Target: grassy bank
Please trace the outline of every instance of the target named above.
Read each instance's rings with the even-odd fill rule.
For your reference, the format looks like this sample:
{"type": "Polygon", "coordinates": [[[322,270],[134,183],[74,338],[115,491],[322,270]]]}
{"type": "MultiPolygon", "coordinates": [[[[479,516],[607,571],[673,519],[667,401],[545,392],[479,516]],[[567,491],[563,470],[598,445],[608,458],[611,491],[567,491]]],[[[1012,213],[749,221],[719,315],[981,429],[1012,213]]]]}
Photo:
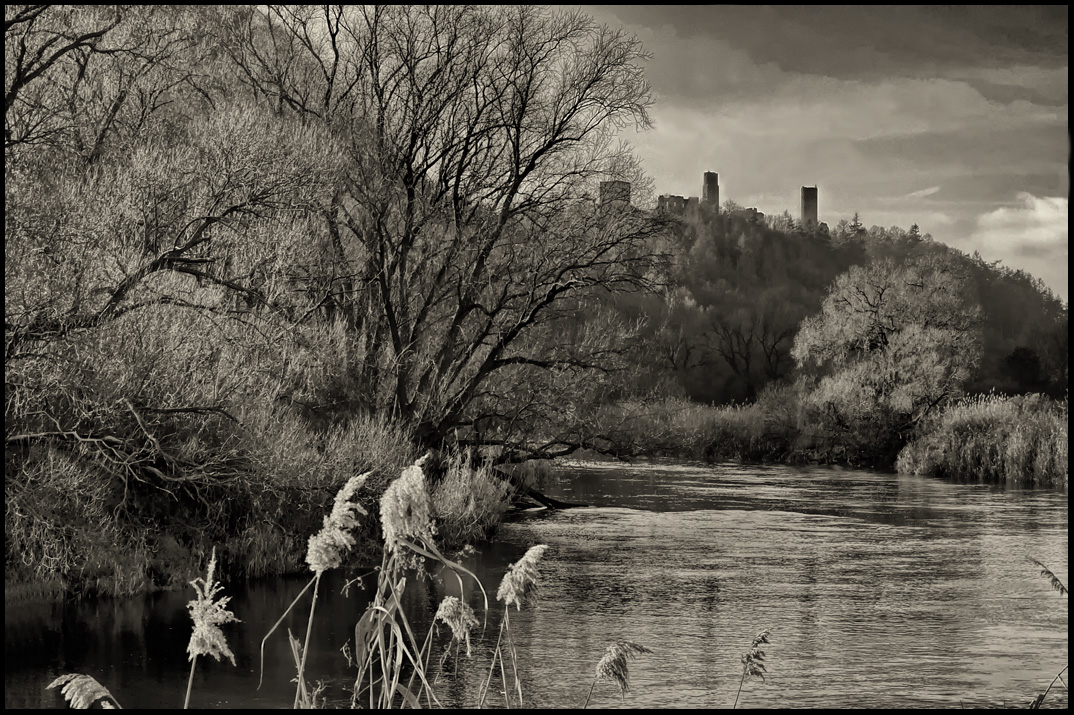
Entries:
{"type": "Polygon", "coordinates": [[[1068,454],[1068,405],[1039,395],[1013,397],[992,394],[966,399],[950,406],[924,426],[922,433],[903,448],[895,465],[899,472],[989,482],[1003,482],[1027,486],[1066,487],[1069,473],[1068,454]]]}
{"type": "Polygon", "coordinates": [[[709,461],[735,460],[765,462],[838,464],[893,469],[904,473],[1065,488],[1068,477],[1067,404],[1037,394],[1020,397],[980,396],[953,403],[919,426],[908,441],[881,416],[845,426],[834,424],[804,399],[803,387],[787,386],[767,391],[752,405],[711,407],[681,399],[624,401],[608,408],[603,418],[615,443],[623,453],[640,456],[666,456],[709,461]]]}
{"type": "Polygon", "coordinates": [[[707,461],[742,461],[798,463],[819,461],[834,462],[845,456],[846,450],[812,426],[804,429],[800,426],[805,420],[798,387],[784,386],[764,391],[755,403],[747,405],[710,406],[679,398],[624,401],[608,407],[603,417],[608,435],[622,453],[637,456],[662,456],[707,461]]]}
{"type": "MultiPolygon", "coordinates": [[[[242,432],[216,455],[216,478],[149,484],[130,478],[122,470],[49,445],[36,446],[8,461],[5,531],[5,581],[7,593],[90,596],[123,596],[186,586],[215,543],[220,561],[231,572],[248,578],[302,571],[308,538],[321,527],[323,512],[343,483],[356,474],[370,472],[361,505],[372,514],[389,483],[420,452],[407,432],[394,423],[371,419],[353,419],[349,424],[317,430],[300,418],[264,411],[242,415],[242,432]],[[226,478],[219,465],[227,462],[226,478]]],[[[446,548],[454,548],[485,535],[498,524],[510,503],[510,491],[503,481],[460,457],[445,457],[430,484],[436,508],[434,516],[446,548]]],[[[377,518],[364,519],[359,544],[375,545],[381,542],[377,518]]],[[[352,555],[355,562],[376,562],[380,557],[371,546],[352,555]]]]}
{"type": "Polygon", "coordinates": [[[732,459],[756,461],[780,461],[784,459],[795,438],[784,416],[775,412],[767,413],[761,404],[714,407],[679,398],[622,401],[606,407],[602,418],[606,433],[621,454],[636,456],[660,456],[713,461],[732,459]]]}

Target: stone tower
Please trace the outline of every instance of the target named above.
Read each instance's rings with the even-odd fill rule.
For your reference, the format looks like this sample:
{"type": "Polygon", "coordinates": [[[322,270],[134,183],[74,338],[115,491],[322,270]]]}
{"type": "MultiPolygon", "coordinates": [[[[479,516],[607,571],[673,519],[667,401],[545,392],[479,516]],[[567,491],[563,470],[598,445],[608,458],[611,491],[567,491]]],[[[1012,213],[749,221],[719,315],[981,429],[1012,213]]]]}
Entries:
{"type": "Polygon", "coordinates": [[[630,204],[631,184],[625,181],[604,181],[599,184],[600,194],[600,205],[604,206],[615,203],[630,204]]]}
{"type": "Polygon", "coordinates": [[[719,203],[719,194],[718,173],[712,172],[705,172],[703,176],[703,183],[702,202],[714,208],[718,211],[719,203]]]}
{"type": "Polygon", "coordinates": [[[801,221],[803,228],[808,230],[818,227],[818,190],[816,186],[810,187],[803,186],[801,189],[801,221]]]}

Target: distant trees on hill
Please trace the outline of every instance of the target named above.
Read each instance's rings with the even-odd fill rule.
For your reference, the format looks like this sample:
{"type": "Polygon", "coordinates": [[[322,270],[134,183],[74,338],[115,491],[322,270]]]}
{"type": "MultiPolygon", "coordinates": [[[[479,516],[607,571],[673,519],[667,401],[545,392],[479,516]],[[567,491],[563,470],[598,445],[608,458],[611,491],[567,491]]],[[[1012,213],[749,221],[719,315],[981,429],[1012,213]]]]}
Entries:
{"type": "Polygon", "coordinates": [[[941,261],[959,275],[966,307],[980,309],[976,360],[965,368],[964,387],[971,392],[1001,391],[1014,394],[1037,391],[1062,397],[1067,391],[1067,307],[1040,282],[1027,274],[956,251],[922,233],[916,224],[905,230],[896,226],[866,228],[858,216],[838,222],[828,235],[816,231],[806,233],[788,212],[768,217],[764,226],[726,213],[681,222],[675,230],[671,286],[661,299],[650,299],[644,346],[640,346],[637,391],[656,385],[700,401],[718,403],[752,401],[766,384],[790,380],[798,373],[790,350],[805,318],[817,314],[839,276],[853,267],[877,263],[908,268],[926,260],[941,261]]]}

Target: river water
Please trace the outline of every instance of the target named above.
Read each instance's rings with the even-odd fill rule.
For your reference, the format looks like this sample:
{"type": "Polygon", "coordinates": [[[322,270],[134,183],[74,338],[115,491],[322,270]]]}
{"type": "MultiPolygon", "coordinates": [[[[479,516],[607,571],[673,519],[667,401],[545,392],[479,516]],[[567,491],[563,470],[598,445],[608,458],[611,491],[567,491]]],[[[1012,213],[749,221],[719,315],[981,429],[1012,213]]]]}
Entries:
{"type": "MultiPolygon", "coordinates": [[[[751,677],[742,687],[739,707],[937,707],[1026,706],[1068,661],[1068,605],[1026,557],[1042,560],[1068,585],[1067,494],[965,484],[877,472],[773,466],[577,463],[562,467],[545,490],[549,495],[590,504],[590,508],[531,513],[501,527],[496,539],[465,560],[493,597],[506,567],[534,544],[549,545],[540,565],[540,603],[510,615],[526,706],[580,708],[591,688],[596,662],[615,638],[629,639],[654,651],[629,662],[630,689],[624,698],[608,680],[596,683],[589,707],[732,707],[741,681],[741,657],[758,631],[770,629],[765,681],[751,677]]],[[[181,707],[187,683],[188,593],[155,594],[142,598],[8,609],[5,614],[6,707],[60,707],[63,700],[43,687],[60,672],[93,674],[127,707],[181,707]]],[[[257,690],[260,639],[307,581],[301,577],[224,584],[240,623],[223,626],[239,665],[199,659],[191,707],[291,707],[294,670],[285,633],[272,636],[265,649],[265,683],[257,690]]],[[[342,576],[332,575],[321,588],[307,668],[312,680],[324,680],[329,704],[346,705],[353,674],[339,650],[350,637],[373,584],[341,596],[342,576]]],[[[476,631],[472,658],[449,664],[434,688],[447,707],[474,707],[488,668],[503,610],[494,602],[483,637],[476,631]]],[[[424,634],[442,596],[459,592],[453,579],[412,581],[403,604],[417,633],[424,634]]],[[[304,634],[309,601],[281,627],[304,634]]],[[[1067,707],[1067,691],[1057,682],[1044,706],[1067,707]]],[[[503,707],[498,670],[485,706],[503,707]]],[[[450,634],[443,627],[434,642],[438,657],[450,634]]],[[[468,594],[481,615],[480,595],[468,594]]]]}

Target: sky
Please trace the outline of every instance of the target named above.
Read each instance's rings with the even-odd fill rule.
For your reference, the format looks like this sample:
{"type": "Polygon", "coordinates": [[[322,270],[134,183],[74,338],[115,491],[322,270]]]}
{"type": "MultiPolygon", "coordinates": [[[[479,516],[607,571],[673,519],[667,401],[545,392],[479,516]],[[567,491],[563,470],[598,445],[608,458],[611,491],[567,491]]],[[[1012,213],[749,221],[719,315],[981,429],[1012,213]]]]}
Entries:
{"type": "Polygon", "coordinates": [[[596,20],[637,36],[651,56],[644,67],[655,99],[652,130],[626,133],[658,193],[700,196],[703,171],[719,173],[720,197],[773,214],[786,209],[799,218],[801,185],[819,186],[819,218],[831,226],[857,212],[865,226],[918,226],[940,242],[1040,277],[1061,298],[1068,299],[1068,216],[1070,141],[1068,130],[1068,11],[1066,6],[600,6],[582,6],[596,20]]]}

